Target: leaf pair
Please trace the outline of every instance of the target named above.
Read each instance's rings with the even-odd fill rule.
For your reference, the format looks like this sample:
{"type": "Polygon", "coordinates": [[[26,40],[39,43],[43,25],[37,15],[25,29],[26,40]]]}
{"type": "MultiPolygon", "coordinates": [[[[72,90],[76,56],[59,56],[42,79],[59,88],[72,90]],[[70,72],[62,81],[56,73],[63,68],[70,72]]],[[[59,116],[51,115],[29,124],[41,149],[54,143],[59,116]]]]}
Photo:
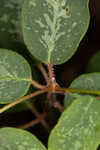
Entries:
{"type": "MultiPolygon", "coordinates": [[[[84,150],[82,149],[89,150],[96,150],[98,146],[100,143],[99,138],[100,140],[100,101],[93,97],[88,95],[80,95],[74,94],[73,97],[73,103],[67,108],[66,109],[59,120],[58,123],[51,133],[49,138],[48,145],[48,150],[68,150],[66,149],[73,150],[84,150]]],[[[46,149],[35,136],[31,134],[21,130],[12,128],[1,128],[0,131],[0,146],[1,150],[6,150],[8,147],[10,150],[15,149],[15,150],[19,149],[24,150],[28,149],[31,150],[37,149],[35,150],[46,150],[46,149]]],[[[78,78],[72,83],[70,87],[73,88],[79,88],[91,90],[99,90],[100,92],[100,86],[99,82],[100,78],[100,73],[90,73],[92,74],[83,75],[78,78]]],[[[69,97],[65,96],[65,101],[67,101],[69,97]]]]}
{"type": "MultiPolygon", "coordinates": [[[[65,110],[59,121],[57,126],[55,127],[51,133],[48,144],[48,150],[60,150],[60,149],[64,150],[68,149],[73,150],[79,150],[83,149],[87,150],[91,149],[92,150],[96,150],[96,149],[100,142],[99,143],[100,133],[100,116],[99,118],[100,110],[100,101],[95,99],[94,97],[77,95],[74,94],[74,102],[70,105],[68,109],[65,110]]],[[[10,102],[15,98],[17,98],[23,94],[28,90],[30,84],[31,72],[29,66],[24,58],[18,54],[9,50],[1,49],[0,52],[1,62],[0,60],[0,65],[1,71],[0,69],[1,94],[6,94],[2,91],[5,90],[7,95],[9,89],[9,95],[11,96],[13,92],[13,99],[8,98],[10,97],[5,97],[5,99],[1,98],[1,103],[6,103],[10,102]],[[5,86],[1,86],[3,83],[5,86]],[[16,93],[17,90],[18,96],[16,93]],[[21,81],[21,85],[19,84],[21,81]],[[9,88],[6,87],[9,86],[9,88]]],[[[1,150],[6,150],[8,147],[10,150],[14,149],[17,150],[21,149],[26,150],[26,148],[30,150],[45,150],[46,148],[32,135],[24,131],[10,128],[1,128],[0,131],[0,146],[1,150]]],[[[81,76],[72,83],[70,87],[73,88],[100,91],[100,86],[99,82],[100,78],[100,73],[90,73],[92,74],[83,75],[81,76]]],[[[67,97],[65,99],[67,102],[67,97]]]]}
{"type": "MultiPolygon", "coordinates": [[[[53,0],[55,1],[50,0],[46,0],[42,1],[38,0],[24,0],[26,1],[22,1],[23,7],[22,11],[23,25],[23,34],[25,42],[31,53],[38,59],[45,63],[58,64],[64,63],[66,61],[73,55],[80,41],[84,35],[87,29],[89,23],[89,19],[88,0],[76,0],[78,1],[72,0],[73,1],[67,0],[53,0]]],[[[20,56],[12,52],[5,50],[0,49],[0,103],[8,103],[26,94],[30,84],[31,74],[30,68],[29,67],[25,60],[20,56]]],[[[19,7],[19,0],[17,5],[13,0],[10,0],[10,1],[9,5],[5,0],[3,6],[9,8],[9,9],[13,9],[15,8],[15,4],[19,7]]],[[[3,15],[3,20],[6,19],[6,22],[10,20],[9,19],[7,20],[7,15],[6,11],[4,17],[3,15]],[[6,14],[6,18],[5,17],[6,14]]],[[[11,16],[12,15],[8,16],[12,18],[11,16]]],[[[16,20],[12,20],[13,22],[16,20]]]]}
{"type": "MultiPolygon", "coordinates": [[[[100,143],[100,101],[96,100],[95,99],[91,97],[85,96],[86,97],[82,97],[79,99],[77,98],[73,103],[62,115],[56,126],[51,133],[48,143],[48,150],[91,150],[96,150],[98,146],[100,143]]],[[[5,149],[14,150],[46,150],[46,149],[42,143],[33,135],[25,131],[19,129],[9,128],[1,128],[0,131],[0,150],[7,150],[5,149]]]]}

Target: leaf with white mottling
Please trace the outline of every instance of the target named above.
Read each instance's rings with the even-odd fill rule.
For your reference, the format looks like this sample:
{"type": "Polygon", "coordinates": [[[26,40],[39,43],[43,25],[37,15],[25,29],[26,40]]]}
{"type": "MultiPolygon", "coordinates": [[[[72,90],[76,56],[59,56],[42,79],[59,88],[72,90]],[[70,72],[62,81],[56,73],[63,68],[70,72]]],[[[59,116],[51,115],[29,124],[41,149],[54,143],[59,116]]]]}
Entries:
{"type": "Polygon", "coordinates": [[[24,58],[18,54],[12,51],[4,49],[0,49],[0,103],[4,104],[7,103],[11,102],[21,97],[26,94],[30,86],[31,74],[30,66],[24,58]]]}
{"type": "Polygon", "coordinates": [[[57,64],[61,64],[68,60],[75,52],[80,42],[87,30],[89,22],[89,17],[88,0],[25,0],[23,6],[22,14],[23,18],[23,29],[24,39],[27,46],[30,52],[38,59],[45,63],[57,64]]]}
{"type": "Polygon", "coordinates": [[[0,131],[0,150],[46,150],[45,146],[33,135],[30,133],[24,130],[14,128],[10,128],[6,127],[8,128],[1,128],[0,131]]]}
{"type": "Polygon", "coordinates": [[[57,125],[53,130],[49,138],[48,150],[97,150],[97,148],[100,143],[100,101],[93,98],[94,97],[89,97],[87,96],[83,97],[81,96],[80,98],[75,100],[72,104],[62,115],[57,125]]]}

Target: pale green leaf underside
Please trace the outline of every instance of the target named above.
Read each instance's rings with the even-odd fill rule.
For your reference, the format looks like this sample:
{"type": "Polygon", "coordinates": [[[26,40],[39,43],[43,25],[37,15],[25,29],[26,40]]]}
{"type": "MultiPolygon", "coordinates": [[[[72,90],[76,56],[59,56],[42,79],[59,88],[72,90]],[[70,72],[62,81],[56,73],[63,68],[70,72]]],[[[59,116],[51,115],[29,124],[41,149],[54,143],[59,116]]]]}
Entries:
{"type": "Polygon", "coordinates": [[[64,109],[68,108],[73,102],[75,99],[74,94],[70,93],[67,93],[64,98],[64,109]]]}
{"type": "Polygon", "coordinates": [[[88,0],[26,0],[24,1],[23,10],[23,29],[24,39],[27,46],[30,52],[38,59],[45,63],[57,64],[61,64],[68,60],[75,52],[82,38],[87,30],[89,22],[88,0]],[[68,7],[68,12],[66,12],[66,11],[68,7]]]}
{"type": "Polygon", "coordinates": [[[97,148],[100,143],[100,101],[96,100],[93,99],[95,98],[89,97],[81,97],[80,99],[76,99],[72,104],[62,115],[57,125],[53,130],[51,134],[49,139],[48,150],[96,150],[97,148]]]}
{"type": "Polygon", "coordinates": [[[4,49],[0,49],[0,103],[8,103],[13,101],[21,97],[26,94],[27,90],[29,89],[31,76],[31,72],[30,67],[26,60],[23,57],[16,53],[12,51],[4,49]]]}
{"type": "Polygon", "coordinates": [[[28,132],[20,129],[12,128],[8,128],[9,127],[5,128],[1,128],[0,131],[0,150],[46,150],[46,149],[43,145],[35,136],[28,132]]]}

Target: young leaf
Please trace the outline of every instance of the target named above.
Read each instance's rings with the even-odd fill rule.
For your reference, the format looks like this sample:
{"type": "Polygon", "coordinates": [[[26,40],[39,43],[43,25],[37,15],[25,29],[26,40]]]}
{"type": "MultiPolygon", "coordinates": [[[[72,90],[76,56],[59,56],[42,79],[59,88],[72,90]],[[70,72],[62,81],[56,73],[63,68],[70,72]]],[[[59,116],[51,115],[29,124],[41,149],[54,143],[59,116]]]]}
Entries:
{"type": "Polygon", "coordinates": [[[48,150],[96,150],[98,146],[100,143],[100,101],[96,100],[92,97],[85,96],[85,97],[78,99],[75,100],[72,104],[62,115],[56,127],[52,131],[49,139],[48,150]]]}
{"type": "Polygon", "coordinates": [[[99,51],[94,55],[92,55],[94,56],[90,59],[86,68],[86,72],[90,73],[93,72],[100,72],[100,51],[99,51]]]}
{"type": "Polygon", "coordinates": [[[89,17],[88,0],[42,0],[25,0],[23,6],[22,14],[23,22],[23,29],[24,39],[26,44],[29,49],[30,52],[38,59],[45,63],[57,64],[61,64],[68,60],[75,52],[88,27],[89,21],[89,17]]]}
{"type": "Polygon", "coordinates": [[[35,136],[28,132],[20,129],[12,128],[6,127],[8,128],[1,128],[0,131],[0,150],[46,150],[46,148],[44,146],[35,136]]]}
{"type": "Polygon", "coordinates": [[[9,103],[21,97],[26,94],[29,88],[30,84],[31,75],[31,71],[29,65],[25,59],[23,57],[16,53],[12,51],[4,49],[0,49],[0,103],[3,104],[9,103]]]}

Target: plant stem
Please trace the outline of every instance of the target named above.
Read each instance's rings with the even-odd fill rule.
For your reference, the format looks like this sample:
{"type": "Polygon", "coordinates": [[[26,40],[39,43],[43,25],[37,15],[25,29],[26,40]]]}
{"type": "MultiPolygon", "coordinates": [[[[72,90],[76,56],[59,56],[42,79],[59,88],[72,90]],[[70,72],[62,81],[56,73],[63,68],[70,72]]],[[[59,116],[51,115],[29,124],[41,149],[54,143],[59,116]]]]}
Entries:
{"type": "Polygon", "coordinates": [[[7,105],[0,109],[0,114],[4,112],[10,108],[11,108],[16,105],[29,99],[36,96],[46,92],[48,91],[48,88],[47,88],[40,90],[30,94],[19,99],[7,105]]]}
{"type": "Polygon", "coordinates": [[[65,94],[66,93],[70,93],[68,92],[73,93],[88,94],[95,95],[100,95],[100,90],[94,90],[82,89],[78,89],[66,88],[62,88],[58,86],[55,86],[54,92],[51,85],[49,86],[44,88],[40,90],[30,94],[19,99],[7,105],[0,109],[0,114],[4,112],[10,108],[16,105],[29,99],[36,96],[46,92],[64,93],[65,94]]]}
{"type": "Polygon", "coordinates": [[[42,85],[33,80],[31,80],[31,84],[33,84],[33,86],[39,89],[42,89],[46,87],[45,85],[42,85]]]}
{"type": "Polygon", "coordinates": [[[34,120],[31,121],[23,125],[17,126],[17,128],[26,129],[31,127],[34,126],[40,122],[40,120],[44,119],[45,117],[45,115],[41,115],[41,118],[34,120]]]}
{"type": "MultiPolygon", "coordinates": [[[[40,122],[48,133],[50,130],[48,125],[46,121],[44,119],[42,114],[42,120],[41,118],[41,114],[39,114],[39,113],[33,104],[27,103],[27,105],[31,111],[38,119],[39,121],[40,119],[40,122]]],[[[46,115],[45,114],[45,116],[46,116],[46,115]]]]}
{"type": "Polygon", "coordinates": [[[49,84],[51,87],[51,92],[54,92],[54,94],[56,90],[55,89],[57,85],[59,88],[59,86],[56,81],[54,72],[54,68],[53,68],[52,64],[47,64],[49,76],[49,84]]]}
{"type": "Polygon", "coordinates": [[[59,101],[55,101],[53,105],[53,107],[57,108],[59,111],[60,112],[62,113],[64,110],[63,106],[61,105],[59,101]]]}
{"type": "Polygon", "coordinates": [[[36,119],[37,120],[33,120],[23,125],[17,126],[17,128],[26,129],[31,127],[34,126],[40,122],[40,120],[36,119]]]}
{"type": "Polygon", "coordinates": [[[47,73],[45,69],[41,63],[40,63],[38,64],[37,65],[38,69],[40,70],[47,84],[48,84],[49,80],[48,74],[47,73]]]}
{"type": "Polygon", "coordinates": [[[69,88],[69,91],[73,93],[78,93],[89,94],[96,95],[100,95],[100,90],[94,90],[82,89],[73,89],[69,88]]]}
{"type": "Polygon", "coordinates": [[[54,70],[52,64],[47,64],[48,69],[49,77],[50,82],[53,83],[56,81],[54,73],[54,70]]]}
{"type": "Polygon", "coordinates": [[[100,90],[94,90],[82,89],[78,89],[66,88],[56,87],[55,91],[59,93],[62,93],[60,92],[65,93],[70,93],[68,92],[73,93],[87,94],[98,95],[100,95],[100,90]]]}

